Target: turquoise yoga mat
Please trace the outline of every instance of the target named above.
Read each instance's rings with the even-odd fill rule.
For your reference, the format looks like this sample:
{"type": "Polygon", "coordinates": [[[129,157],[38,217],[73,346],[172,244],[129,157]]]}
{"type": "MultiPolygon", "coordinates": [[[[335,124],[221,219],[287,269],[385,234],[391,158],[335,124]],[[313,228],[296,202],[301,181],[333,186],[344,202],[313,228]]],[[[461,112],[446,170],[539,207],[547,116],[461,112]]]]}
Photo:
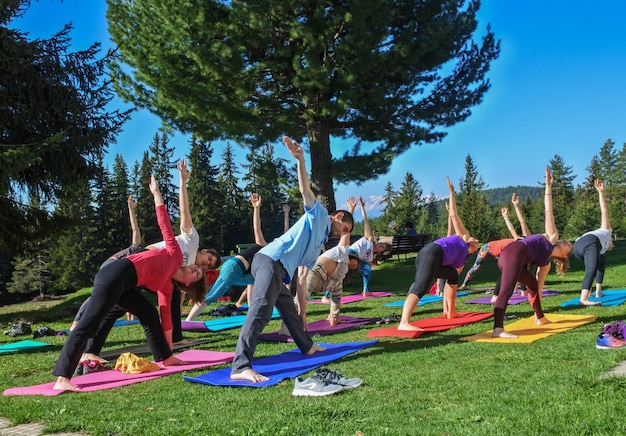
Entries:
{"type": "MultiPolygon", "coordinates": [[[[443,302],[443,297],[430,294],[427,294],[420,299],[418,306],[422,306],[426,304],[437,302],[443,302]]],[[[389,307],[394,307],[403,306],[404,300],[393,302],[385,304],[383,305],[389,307]]],[[[457,298],[458,297],[469,295],[471,292],[461,291],[456,294],[457,298]]]]}
{"type": "MultiPolygon", "coordinates": [[[[221,318],[203,322],[207,329],[214,332],[219,331],[235,328],[243,326],[245,321],[246,315],[237,315],[233,316],[221,318]]],[[[280,318],[280,315],[276,308],[273,308],[272,319],[280,318]]]]}
{"type": "Polygon", "coordinates": [[[5,353],[11,353],[15,352],[40,348],[50,346],[50,344],[45,343],[32,340],[24,340],[16,342],[5,344],[0,345],[0,354],[5,353]]]}
{"type": "MultiPolygon", "coordinates": [[[[602,306],[617,306],[623,304],[626,300],[626,290],[610,290],[608,291],[603,291],[603,295],[601,298],[591,297],[590,296],[589,301],[602,302],[602,306]]],[[[580,298],[579,296],[560,304],[561,307],[587,307],[585,306],[581,306],[579,302],[580,298]]]]}
{"type": "Polygon", "coordinates": [[[378,339],[373,341],[332,344],[318,344],[328,349],[322,352],[317,352],[310,356],[303,354],[298,348],[281,354],[260,359],[252,362],[254,370],[270,378],[269,380],[255,383],[244,380],[230,380],[231,367],[225,368],[194,377],[184,376],[184,380],[214,386],[247,387],[254,387],[259,388],[273,386],[288,378],[294,378],[302,374],[347,355],[371,346],[378,343],[378,339]]]}

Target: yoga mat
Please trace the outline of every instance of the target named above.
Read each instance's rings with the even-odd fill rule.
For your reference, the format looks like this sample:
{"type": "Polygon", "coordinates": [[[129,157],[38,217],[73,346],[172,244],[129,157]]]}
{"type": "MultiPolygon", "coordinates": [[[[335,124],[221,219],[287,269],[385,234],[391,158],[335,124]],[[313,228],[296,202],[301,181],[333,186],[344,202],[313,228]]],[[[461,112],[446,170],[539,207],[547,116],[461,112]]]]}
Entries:
{"type": "MultiPolygon", "coordinates": [[[[245,321],[246,315],[236,315],[234,316],[216,319],[203,322],[208,330],[214,332],[235,328],[243,326],[245,321]]],[[[275,307],[273,310],[271,319],[275,319],[280,318],[280,314],[275,307]]]]}
{"type": "Polygon", "coordinates": [[[255,371],[268,377],[268,380],[255,383],[245,380],[230,380],[231,367],[210,372],[196,377],[184,376],[184,380],[199,383],[215,386],[250,387],[259,388],[273,386],[288,378],[293,378],[318,367],[338,359],[344,356],[366,348],[379,342],[375,341],[332,344],[318,344],[328,349],[322,352],[317,352],[310,356],[301,353],[298,348],[278,355],[268,357],[253,361],[253,367],[255,371]]]}
{"type": "Polygon", "coordinates": [[[182,331],[204,332],[208,332],[209,330],[206,325],[204,321],[181,321],[181,327],[182,331]]]}
{"type": "MultiPolygon", "coordinates": [[[[229,352],[218,352],[202,350],[187,350],[176,356],[189,363],[185,365],[165,367],[158,371],[138,374],[126,374],[112,369],[80,376],[72,378],[72,383],[82,388],[80,392],[88,392],[119,387],[150,380],[175,373],[183,371],[201,368],[231,362],[235,353],[229,352]]],[[[54,396],[62,393],[66,391],[52,389],[55,383],[54,382],[39,385],[6,389],[3,393],[4,396],[15,395],[35,395],[54,396]]]]}
{"type": "Polygon", "coordinates": [[[135,325],[140,324],[140,323],[139,319],[131,320],[121,319],[119,319],[115,321],[114,326],[117,327],[122,326],[135,325]]]}
{"type": "MultiPolygon", "coordinates": [[[[369,297],[365,297],[361,294],[349,295],[341,297],[341,304],[346,304],[355,302],[371,298],[382,297],[387,297],[393,294],[390,292],[371,292],[369,297]]],[[[330,304],[328,303],[322,303],[320,299],[315,299],[313,300],[309,300],[308,303],[313,304],[330,304]]]]}
{"type": "MultiPolygon", "coordinates": [[[[344,316],[339,315],[338,319],[342,322],[334,326],[330,326],[329,322],[325,319],[307,323],[307,331],[310,336],[319,335],[321,336],[328,335],[353,328],[359,326],[373,323],[379,318],[363,318],[344,316]]],[[[268,333],[264,333],[259,336],[260,340],[275,342],[293,342],[293,339],[289,336],[279,334],[278,331],[268,333]]]]}
{"type": "Polygon", "coordinates": [[[491,334],[493,330],[466,337],[460,339],[467,341],[518,344],[525,343],[531,343],[543,338],[578,327],[596,320],[598,316],[587,315],[545,314],[546,318],[553,323],[538,326],[534,322],[534,316],[522,319],[509,324],[505,326],[505,331],[519,336],[515,339],[493,338],[491,334]]]}
{"type": "MultiPolygon", "coordinates": [[[[596,301],[602,302],[602,306],[617,306],[623,304],[626,300],[626,290],[612,290],[610,291],[603,291],[603,296],[599,298],[594,297],[590,297],[588,300],[598,302],[596,301]]],[[[562,307],[590,307],[588,306],[581,306],[579,303],[580,297],[578,296],[559,305],[562,307]]]]}
{"type": "Polygon", "coordinates": [[[367,333],[367,337],[393,337],[416,338],[424,333],[429,332],[443,331],[487,319],[493,315],[491,312],[457,312],[458,317],[449,319],[442,315],[435,317],[418,320],[409,324],[425,329],[421,331],[402,331],[398,330],[397,326],[372,330],[367,333]]]}
{"type": "Polygon", "coordinates": [[[19,351],[30,350],[50,346],[50,344],[32,340],[23,340],[17,342],[4,344],[0,345],[0,354],[7,353],[11,353],[19,351]]]}
{"type": "MultiPolygon", "coordinates": [[[[144,356],[151,355],[151,350],[147,344],[140,344],[136,345],[133,345],[116,349],[108,350],[100,353],[100,358],[110,361],[116,360],[122,354],[126,352],[132,353],[138,356],[144,356]]],[[[201,340],[188,340],[187,343],[177,344],[173,344],[173,351],[175,351],[206,343],[211,341],[207,339],[203,339],[201,340]]]]}
{"type": "MultiPolygon", "coordinates": [[[[528,301],[527,295],[523,296],[518,294],[513,294],[509,300],[508,305],[516,305],[528,301]]],[[[492,296],[491,295],[472,300],[466,301],[465,300],[465,304],[487,304],[492,305],[493,303],[491,301],[492,296]]],[[[559,291],[543,290],[542,294],[542,298],[552,296],[563,294],[559,291]]]]}
{"type": "MultiPolygon", "coordinates": [[[[426,304],[443,301],[443,297],[430,294],[426,294],[419,300],[418,306],[422,306],[426,304]]],[[[405,300],[401,300],[394,302],[384,304],[384,306],[389,307],[399,307],[403,306],[405,300]]],[[[469,294],[469,292],[464,291],[460,291],[455,295],[458,297],[465,296],[469,294]]]]}

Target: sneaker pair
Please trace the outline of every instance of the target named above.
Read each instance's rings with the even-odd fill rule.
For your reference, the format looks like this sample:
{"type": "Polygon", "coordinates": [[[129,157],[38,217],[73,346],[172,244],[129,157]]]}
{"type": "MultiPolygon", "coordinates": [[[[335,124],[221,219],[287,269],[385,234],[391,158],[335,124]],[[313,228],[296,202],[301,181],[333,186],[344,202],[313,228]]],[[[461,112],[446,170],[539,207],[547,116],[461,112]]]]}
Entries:
{"type": "Polygon", "coordinates": [[[625,347],[626,345],[626,341],[621,340],[609,334],[600,333],[597,338],[596,349],[609,349],[625,347]]]}
{"type": "Polygon", "coordinates": [[[294,389],[292,393],[295,396],[325,396],[334,394],[346,389],[358,387],[362,384],[361,378],[346,378],[338,372],[324,369],[318,369],[312,377],[303,380],[301,377],[296,377],[294,389]]]}

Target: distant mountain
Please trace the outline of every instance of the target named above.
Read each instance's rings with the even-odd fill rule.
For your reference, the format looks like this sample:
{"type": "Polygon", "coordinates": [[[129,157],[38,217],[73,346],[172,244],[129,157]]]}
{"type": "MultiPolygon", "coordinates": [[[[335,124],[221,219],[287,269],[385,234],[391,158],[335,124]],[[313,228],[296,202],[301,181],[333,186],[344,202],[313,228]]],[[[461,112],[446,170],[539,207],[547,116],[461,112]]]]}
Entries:
{"type": "Polygon", "coordinates": [[[532,200],[541,199],[544,192],[544,188],[531,186],[509,186],[507,187],[486,189],[483,191],[486,199],[492,205],[510,203],[513,192],[518,195],[523,204],[529,197],[532,200]]]}

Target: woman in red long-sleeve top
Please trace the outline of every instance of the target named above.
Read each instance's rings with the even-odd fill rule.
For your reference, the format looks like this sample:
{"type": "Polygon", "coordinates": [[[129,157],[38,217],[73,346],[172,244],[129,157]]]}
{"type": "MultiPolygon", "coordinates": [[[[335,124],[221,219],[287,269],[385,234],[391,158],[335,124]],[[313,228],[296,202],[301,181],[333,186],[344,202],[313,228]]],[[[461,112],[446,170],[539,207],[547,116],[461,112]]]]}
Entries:
{"type": "Polygon", "coordinates": [[[195,264],[182,267],[183,254],[177,242],[156,181],[152,175],[150,183],[150,189],[154,197],[157,219],[166,247],[158,250],[149,250],[135,254],[111,263],[98,271],[95,277],[91,301],[81,319],[68,338],[52,373],[58,377],[53,389],[77,391],[81,388],[70,383],[71,376],[79,362],[88,339],[95,335],[101,321],[116,304],[125,310],[134,314],[142,321],[148,344],[155,361],[161,362],[165,366],[184,364],[172,354],[172,323],[170,307],[171,296],[174,288],[173,280],[187,285],[203,279],[202,270],[195,264]],[[142,287],[146,288],[157,294],[159,311],[137,290],[142,287]]]}

